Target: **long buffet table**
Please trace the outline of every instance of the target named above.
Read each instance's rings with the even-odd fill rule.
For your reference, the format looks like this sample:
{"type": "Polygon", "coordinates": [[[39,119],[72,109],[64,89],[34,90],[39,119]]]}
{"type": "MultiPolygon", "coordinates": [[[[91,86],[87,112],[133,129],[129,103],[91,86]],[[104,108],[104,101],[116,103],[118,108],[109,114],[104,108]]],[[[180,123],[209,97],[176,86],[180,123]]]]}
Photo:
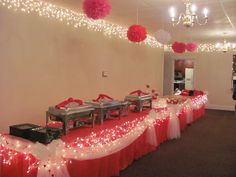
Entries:
{"type": "Polygon", "coordinates": [[[131,112],[128,116],[120,119],[106,120],[103,125],[97,124],[94,128],[88,127],[82,127],[71,131],[60,140],[55,140],[46,146],[39,143],[33,143],[29,141],[7,135],[0,135],[0,177],[79,177],[101,177],[118,176],[120,171],[124,169],[136,159],[156,149],[162,143],[167,140],[180,137],[180,132],[184,130],[187,125],[201,118],[205,112],[205,106],[207,99],[206,95],[194,97],[184,97],[184,101],[172,103],[167,105],[153,102],[153,106],[152,110],[148,109],[138,113],[131,112]]]}

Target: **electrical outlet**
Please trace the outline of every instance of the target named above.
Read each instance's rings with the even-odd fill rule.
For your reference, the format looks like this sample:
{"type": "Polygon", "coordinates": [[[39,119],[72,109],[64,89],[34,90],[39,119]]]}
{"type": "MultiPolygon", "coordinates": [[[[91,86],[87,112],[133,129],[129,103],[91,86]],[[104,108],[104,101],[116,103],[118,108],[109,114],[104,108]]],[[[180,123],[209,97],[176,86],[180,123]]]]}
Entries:
{"type": "Polygon", "coordinates": [[[102,77],[108,77],[108,72],[106,71],[102,71],[102,77]]]}

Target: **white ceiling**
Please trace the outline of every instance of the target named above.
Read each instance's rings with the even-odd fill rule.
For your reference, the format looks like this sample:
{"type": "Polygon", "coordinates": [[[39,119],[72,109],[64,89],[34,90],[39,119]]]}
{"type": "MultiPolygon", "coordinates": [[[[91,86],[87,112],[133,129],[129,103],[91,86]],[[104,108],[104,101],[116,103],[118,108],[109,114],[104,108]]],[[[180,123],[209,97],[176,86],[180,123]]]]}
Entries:
{"type": "MultiPolygon", "coordinates": [[[[225,38],[232,42],[236,42],[236,0],[192,0],[193,3],[197,5],[198,9],[198,13],[201,17],[202,13],[201,12],[204,7],[207,7],[209,10],[209,20],[207,24],[203,26],[196,25],[193,27],[188,29],[180,25],[173,27],[170,21],[169,12],[169,7],[174,6],[178,12],[184,12],[185,8],[182,0],[109,0],[112,7],[111,14],[104,19],[110,22],[119,24],[127,27],[131,25],[136,23],[137,19],[137,8],[138,10],[138,23],[146,27],[149,34],[153,35],[158,29],[163,29],[171,33],[172,41],[179,40],[186,42],[190,41],[203,42],[220,42],[225,38]],[[222,34],[226,31],[226,35],[222,34]]],[[[50,0],[50,2],[82,13],[82,6],[83,0],[50,0]]]]}

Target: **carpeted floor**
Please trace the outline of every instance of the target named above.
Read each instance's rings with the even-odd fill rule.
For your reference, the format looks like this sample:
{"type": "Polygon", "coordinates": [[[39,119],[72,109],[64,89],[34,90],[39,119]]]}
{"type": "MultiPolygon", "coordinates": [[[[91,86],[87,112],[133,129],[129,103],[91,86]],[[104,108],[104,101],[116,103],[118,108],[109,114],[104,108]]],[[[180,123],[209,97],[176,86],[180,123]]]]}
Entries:
{"type": "Polygon", "coordinates": [[[236,177],[236,117],[234,112],[210,110],[207,110],[204,117],[186,128],[180,139],[166,142],[160,145],[157,150],[144,156],[136,161],[121,173],[120,177],[236,177]]]}

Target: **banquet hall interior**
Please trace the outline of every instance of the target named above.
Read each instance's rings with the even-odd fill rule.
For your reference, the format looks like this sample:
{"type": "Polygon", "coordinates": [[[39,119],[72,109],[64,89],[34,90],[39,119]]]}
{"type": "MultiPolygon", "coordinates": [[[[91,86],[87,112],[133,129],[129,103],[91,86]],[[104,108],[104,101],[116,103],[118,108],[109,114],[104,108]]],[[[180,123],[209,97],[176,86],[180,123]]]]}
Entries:
{"type": "Polygon", "coordinates": [[[236,0],[0,0],[0,147],[0,177],[110,177],[115,176],[130,177],[236,177],[236,171],[236,14],[236,0]]]}

